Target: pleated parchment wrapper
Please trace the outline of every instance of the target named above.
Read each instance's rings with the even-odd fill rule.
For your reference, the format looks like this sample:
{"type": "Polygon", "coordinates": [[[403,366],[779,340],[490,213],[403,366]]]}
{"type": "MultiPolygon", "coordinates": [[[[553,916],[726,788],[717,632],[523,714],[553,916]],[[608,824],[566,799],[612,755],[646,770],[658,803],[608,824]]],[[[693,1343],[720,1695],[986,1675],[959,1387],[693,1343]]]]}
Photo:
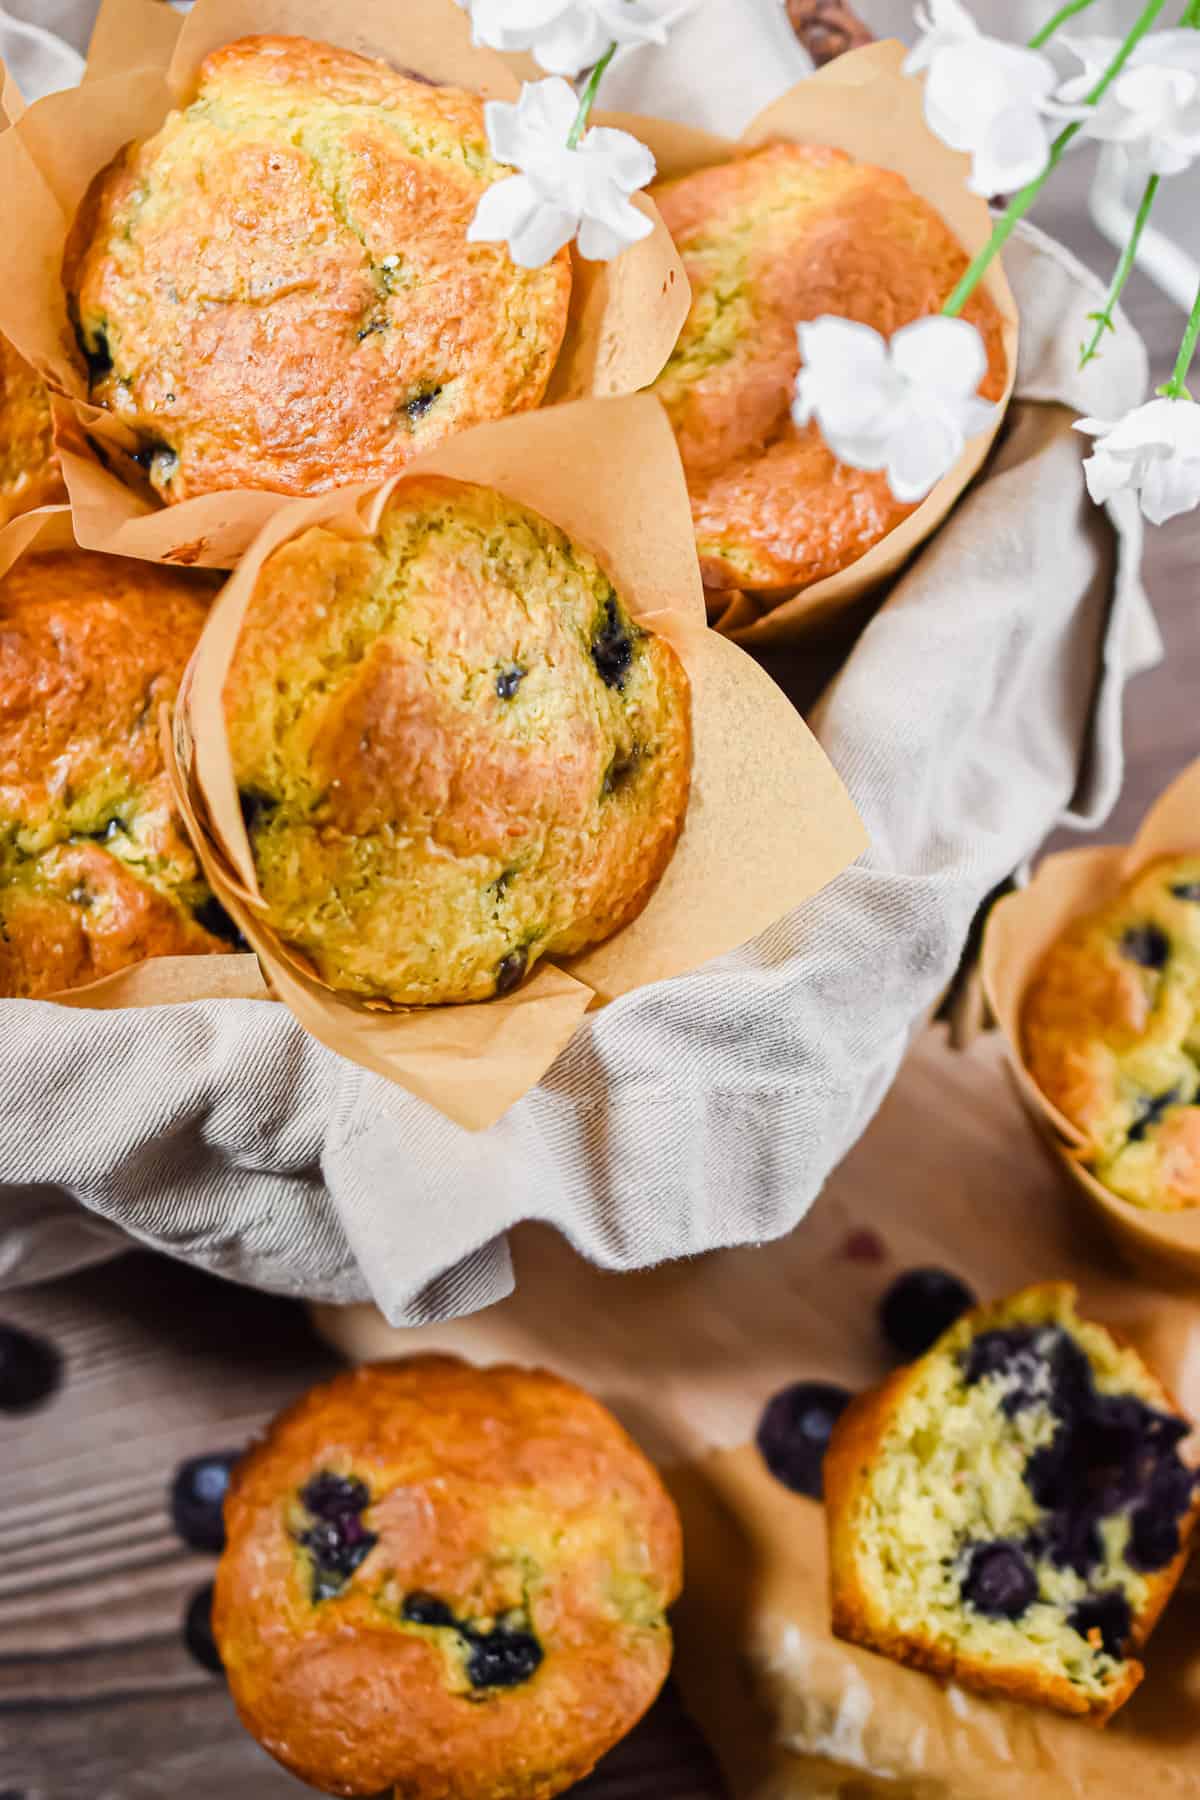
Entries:
{"type": "Polygon", "coordinates": [[[685,1591],[675,1615],[676,1673],[687,1707],[715,1749],[734,1800],[1200,1800],[1200,1591],[1181,1585],[1148,1648],[1145,1683],[1104,1732],[1045,1710],[969,1694],[833,1638],[830,1630],[822,1508],[782,1487],[768,1474],[751,1439],[769,1396],[794,1380],[829,1380],[856,1390],[879,1382],[890,1367],[874,1316],[879,1299],[899,1270],[932,1263],[958,1271],[987,1299],[1049,1277],[1077,1280],[1086,1313],[1111,1323],[1137,1344],[1193,1418],[1200,1418],[1200,1306],[1130,1279],[1027,1128],[995,1033],[961,1053],[930,1031],[911,1054],[880,1113],[795,1233],[770,1247],[717,1253],[640,1274],[606,1275],[580,1259],[551,1231],[528,1225],[512,1234],[517,1292],[487,1311],[444,1325],[395,1330],[370,1307],[315,1308],[318,1328],[353,1361],[443,1348],[480,1362],[544,1363],[582,1382],[613,1408],[663,1468],[684,1515],[685,1591]]]}
{"type": "Polygon", "coordinates": [[[186,16],[174,10],[166,0],[101,0],[94,21],[87,52],[84,82],[124,72],[131,67],[168,69],[186,16]]]}
{"type": "MultiPolygon", "coordinates": [[[[72,219],[92,179],[129,141],[154,135],[169,112],[195,94],[200,63],[213,50],[246,34],[283,33],[328,41],[437,82],[459,85],[490,98],[515,99],[520,79],[505,59],[471,44],[469,15],[451,0],[358,0],[350,7],[333,0],[200,0],[181,29],[167,70],[152,63],[165,49],[160,33],[145,51],[153,66],[142,68],[128,0],[116,0],[97,45],[102,64],[124,40],[128,66],[37,102],[0,142],[0,182],[7,196],[6,229],[0,251],[0,330],[10,337],[54,389],[60,452],[81,545],[114,553],[187,565],[232,567],[260,528],[290,501],[286,496],[244,489],[202,496],[167,507],[157,499],[132,458],[138,440],[115,414],[91,404],[60,281],[63,248],[72,219]],[[115,29],[128,16],[129,31],[115,29]]],[[[682,264],[651,202],[638,202],[656,221],[652,234],[607,264],[576,259],[568,329],[544,402],[635,392],[654,380],[675,342],[690,300],[682,264]]]]}
{"type": "Polygon", "coordinates": [[[1083,1133],[1044,1096],[1023,1063],[1021,1016],[1025,992],[1051,945],[1075,919],[1106,904],[1149,863],[1165,856],[1200,853],[1200,764],[1199,760],[1184,771],[1152,807],[1133,843],[1126,847],[1081,848],[1046,857],[1028,886],[1000,901],[989,919],[982,948],[981,967],[988,1002],[1004,1036],[1013,1074],[1032,1118],[1126,1255],[1161,1279],[1171,1279],[1200,1294],[1200,1209],[1165,1213],[1133,1205],[1106,1188],[1086,1167],[1087,1145],[1083,1133]]]}
{"type": "MultiPolygon", "coordinates": [[[[623,126],[648,144],[656,157],[660,181],[726,162],[742,153],[781,140],[841,148],[857,160],[895,170],[941,215],[968,254],[974,254],[990,237],[991,222],[987,204],[966,189],[970,159],[945,147],[923,120],[923,83],[902,73],[905,48],[890,40],[851,51],[797,84],[756,117],[737,142],[678,124],[640,116],[604,115],[602,122],[623,126]]],[[[915,550],[936,530],[983,463],[1000,425],[970,441],[956,466],[908,518],[849,568],[786,597],[731,591],[726,597],[710,591],[708,598],[717,628],[741,642],[754,645],[792,641],[896,575],[915,550]]],[[[1018,323],[1016,304],[999,260],[986,276],[984,284],[1004,319],[1008,374],[1003,404],[1008,405],[1017,371],[1018,323]]]]}
{"type": "Polygon", "coordinates": [[[257,953],[273,991],[317,1039],[360,1065],[389,1078],[467,1128],[486,1128],[541,1077],[589,1009],[644,985],[679,975],[746,941],[822,887],[862,851],[864,830],[840,781],[792,704],[748,655],[708,628],[692,539],[690,511],[673,436],[659,403],[645,395],[544,408],[464,432],[414,462],[405,474],[432,473],[492,487],[550,520],[594,552],[634,618],[672,642],[690,678],[693,718],[693,786],[685,827],[670,864],[643,914],[613,938],[563,967],[544,961],[514,994],[476,1004],[380,1010],[335,993],[314,978],[265,925],[224,727],[222,688],[259,571],[273,549],[317,523],[356,537],[370,532],[396,482],[294,504],[268,523],[219,597],[185,676],[176,713],[177,776],[211,884],[257,953]]]}

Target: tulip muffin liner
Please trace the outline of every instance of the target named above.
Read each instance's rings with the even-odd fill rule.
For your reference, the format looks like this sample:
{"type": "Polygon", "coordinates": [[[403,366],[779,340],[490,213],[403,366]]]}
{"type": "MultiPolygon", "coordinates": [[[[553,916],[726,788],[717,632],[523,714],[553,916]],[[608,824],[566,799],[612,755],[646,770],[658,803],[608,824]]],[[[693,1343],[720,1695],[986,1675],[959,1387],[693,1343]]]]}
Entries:
{"type": "MultiPolygon", "coordinates": [[[[154,135],[168,114],[194,94],[200,65],[211,51],[244,35],[277,32],[329,42],[441,84],[452,83],[494,99],[514,100],[521,81],[506,59],[471,44],[469,16],[451,0],[362,0],[350,10],[331,0],[200,0],[178,34],[168,68],[131,66],[38,101],[0,141],[0,178],[8,197],[8,230],[0,258],[0,326],[57,394],[55,426],[79,541],[87,548],[191,566],[231,567],[262,527],[295,497],[247,489],[212,493],[166,507],[158,500],[133,459],[138,439],[116,415],[92,404],[67,312],[60,272],[67,232],[91,181],[129,141],[154,135]]],[[[587,263],[573,253],[573,286],[566,334],[543,403],[634,392],[655,379],[675,343],[690,300],[682,264],[652,202],[641,196],[636,203],[655,221],[652,233],[609,263],[587,263]]],[[[96,45],[102,59],[132,32],[112,29],[128,19],[131,0],[120,0],[96,45]]],[[[145,53],[152,59],[166,48],[160,37],[145,53]]],[[[126,59],[139,53],[131,40],[126,59]]]]}
{"type": "MultiPolygon", "coordinates": [[[[658,163],[659,181],[720,164],[779,140],[840,148],[857,160],[895,171],[940,214],[969,256],[981,248],[991,235],[991,219],[986,203],[966,189],[970,159],[947,148],[924,123],[922,82],[903,74],[904,47],[892,40],[850,51],[791,88],[756,117],[736,141],[675,123],[632,115],[598,115],[598,122],[622,127],[649,145],[658,163]]],[[[995,261],[983,283],[1001,314],[1009,373],[993,427],[970,441],[955,466],[912,513],[861,558],[835,575],[791,592],[754,595],[749,590],[707,594],[717,628],[741,643],[757,646],[793,641],[894,577],[917,549],[938,528],[984,462],[1002,422],[1016,377],[1019,324],[1015,302],[1000,262],[995,261]]]]}
{"type": "Polygon", "coordinates": [[[1129,1203],[1103,1185],[1089,1169],[1087,1137],[1041,1091],[1026,1065],[1023,1048],[1022,1017],[1024,998],[1047,951],[1075,919],[1105,905],[1144,868],[1160,857],[1200,852],[1200,760],[1185,770],[1152,807],[1132,844],[1126,847],[1081,848],[1049,856],[1039,865],[1030,884],[999,902],[989,917],[982,946],[981,971],[989,1006],[1002,1032],[1014,1078],[1031,1117],[1088,1202],[1128,1258],[1160,1280],[1173,1279],[1194,1290],[1200,1279],[1200,1208],[1179,1212],[1158,1211],[1129,1203]]]}
{"type": "MultiPolygon", "coordinates": [[[[177,791],[211,885],[254,949],[269,986],[314,1037],[360,1066],[383,1075],[469,1129],[484,1129],[535,1084],[566,1044],[586,1011],[640,987],[679,975],[748,940],[826,884],[858,855],[866,843],[860,822],[841,783],[793,706],[752,658],[707,627],[683,474],[669,423],[653,397],[637,396],[557,406],[474,428],[436,447],[383,487],[361,487],[281,509],[254,542],[215,604],[180,689],[175,728],[177,791]],[[224,721],[223,686],[259,572],[271,551],[316,524],[359,538],[372,532],[391,493],[409,477],[432,473],[494,488],[551,521],[595,553],[635,621],[671,642],[690,677],[694,768],[687,818],[674,855],[644,911],[613,938],[561,966],[547,960],[511,995],[479,1003],[411,1008],[368,1005],[322,984],[267,924],[240,809],[224,721]]],[[[195,971],[195,998],[204,996],[204,973],[195,971]]]]}
{"type": "Polygon", "coordinates": [[[93,23],[88,47],[84,83],[122,72],[136,62],[137,67],[167,70],[184,23],[184,15],[175,11],[166,0],[102,0],[93,23]]]}
{"type": "MultiPolygon", "coordinates": [[[[960,1276],[985,1300],[1049,1277],[1078,1283],[1082,1310],[1131,1341],[1193,1419],[1200,1417],[1200,1305],[1127,1276],[1098,1229],[1081,1229],[1058,1176],[1026,1133],[994,1037],[959,1055],[929,1034],[901,1074],[896,1089],[800,1230],[770,1248],[714,1252],[678,1265],[606,1277],[552,1233],[525,1228],[512,1236],[518,1290],[472,1317],[396,1330],[369,1306],[313,1308],[317,1329],[352,1362],[434,1351],[548,1367],[601,1394],[661,1466],[684,1517],[686,1583],[673,1615],[676,1678],[684,1703],[713,1747],[733,1800],[1123,1800],[1134,1794],[1200,1800],[1200,1654],[1193,1593],[1177,1590],[1146,1650],[1147,1679],[1107,1729],[1018,1702],[984,1698],[835,1638],[830,1627],[824,1519],[820,1505],[773,1478],[753,1441],[769,1399],[794,1382],[832,1383],[853,1393],[877,1384],[894,1364],[875,1319],[880,1301],[899,1272],[934,1263],[960,1276]],[[1004,1230],[981,1231],[981,1218],[1003,1219],[1004,1230]]],[[[1194,1437],[1183,1453],[1195,1463],[1200,1446],[1194,1437]]]]}

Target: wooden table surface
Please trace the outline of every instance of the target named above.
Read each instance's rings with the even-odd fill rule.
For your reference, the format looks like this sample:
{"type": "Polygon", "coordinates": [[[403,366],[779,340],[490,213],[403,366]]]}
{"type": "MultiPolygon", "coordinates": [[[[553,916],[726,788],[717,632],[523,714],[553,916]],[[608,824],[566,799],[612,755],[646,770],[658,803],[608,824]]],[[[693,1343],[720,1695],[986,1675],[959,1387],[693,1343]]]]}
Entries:
{"type": "MultiPolygon", "coordinates": [[[[51,1335],[66,1353],[67,1379],[55,1401],[37,1414],[0,1424],[0,1800],[283,1800],[309,1792],[277,1768],[239,1729],[220,1680],[203,1673],[182,1646],[179,1623],[188,1596],[209,1574],[209,1561],[181,1549],[164,1509],[166,1483],[181,1457],[243,1443],[277,1407],[330,1369],[333,1359],[313,1340],[301,1308],[240,1290],[139,1254],[108,1267],[0,1301],[3,1317],[51,1335]]],[[[1168,646],[1167,663],[1132,686],[1128,708],[1128,779],[1120,807],[1105,836],[1128,837],[1150,798],[1200,749],[1200,604],[1193,587],[1198,539],[1195,518],[1185,518],[1149,535],[1147,578],[1168,646]]],[[[670,1692],[650,1717],[575,1794],[593,1800],[716,1800],[722,1791],[707,1752],[670,1692]]],[[[1096,267],[1107,269],[1113,258],[1082,216],[1086,160],[1069,162],[1039,218],[1096,267]]],[[[1129,310],[1152,347],[1157,380],[1170,369],[1182,324],[1176,311],[1138,277],[1129,289],[1129,310]]]]}

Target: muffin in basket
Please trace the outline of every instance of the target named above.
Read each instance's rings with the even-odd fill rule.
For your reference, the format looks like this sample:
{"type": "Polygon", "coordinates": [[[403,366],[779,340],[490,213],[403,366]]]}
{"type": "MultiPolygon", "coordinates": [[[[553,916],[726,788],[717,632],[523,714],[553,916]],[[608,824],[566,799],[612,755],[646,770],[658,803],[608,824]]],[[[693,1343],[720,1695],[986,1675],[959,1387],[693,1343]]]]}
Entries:
{"type": "Polygon", "coordinates": [[[334,1794],[373,1794],[392,1787],[409,1800],[547,1800],[581,1778],[648,1708],[666,1677],[673,1647],[665,1614],[682,1585],[678,1515],[652,1468],[604,1407],[574,1386],[544,1371],[474,1367],[444,1356],[362,1367],[314,1390],[279,1418],[235,1471],[225,1506],[227,1546],[217,1574],[213,1624],[230,1689],[244,1724],[267,1750],[302,1778],[334,1794]]]}
{"type": "Polygon", "coordinates": [[[546,388],[564,334],[572,280],[567,251],[537,270],[518,268],[504,246],[467,243],[467,229],[482,193],[504,173],[488,152],[481,99],[454,87],[439,87],[329,45],[294,36],[243,38],[210,54],[201,67],[197,97],[147,141],[130,145],[92,183],[67,242],[63,278],[93,398],[135,429],[152,486],[168,502],[238,486],[299,495],[395,474],[418,451],[467,426],[535,406],[546,388]]]}
{"type": "Polygon", "coordinates": [[[160,745],[160,706],[170,703],[206,615],[213,588],[204,579],[138,562],[73,550],[20,558],[0,584],[0,995],[36,998],[87,984],[152,956],[227,951],[233,930],[209,893],[172,802],[160,745]]]}
{"type": "Polygon", "coordinates": [[[1025,999],[1022,1022],[1024,1052],[1029,1073],[1045,1095],[1085,1136],[1087,1164],[1104,1185],[1132,1204],[1156,1210],[1179,1210],[1200,1205],[1200,856],[1160,859],[1145,869],[1107,906],[1075,923],[1047,953],[1025,999]]]}
{"type": "MultiPolygon", "coordinates": [[[[726,163],[659,184],[651,191],[681,254],[692,288],[692,307],[675,350],[655,387],[674,425],[687,477],[704,580],[711,589],[795,590],[833,575],[865,554],[914,509],[895,500],[884,472],[865,472],[836,462],[814,423],[798,428],[790,411],[800,362],[796,324],[828,313],[848,318],[886,334],[939,310],[966,266],[967,257],[937,213],[896,173],[856,162],[837,149],[778,143],[726,163]]],[[[978,289],[963,313],[983,334],[989,364],[979,392],[990,401],[1001,398],[1007,377],[1001,318],[991,298],[978,289]]]]}
{"type": "Polygon", "coordinates": [[[481,1000],[513,990],[542,955],[570,956],[609,936],[641,911],[671,856],[686,806],[690,775],[690,710],[687,677],[669,644],[635,625],[595,557],[547,521],[491,490],[435,477],[401,483],[367,541],[313,528],[272,553],[258,578],[223,693],[230,749],[266,919],[328,986],[364,998],[411,1004],[481,1000]]]}
{"type": "Polygon", "coordinates": [[[0,527],[8,523],[14,516],[66,499],[54,444],[49,397],[44,384],[11,344],[0,335],[0,527]]]}
{"type": "Polygon", "coordinates": [[[923,1357],[850,1405],[835,1428],[824,1464],[834,1625],[836,1634],[969,1687],[1104,1721],[1130,1696],[1144,1672],[1136,1659],[1181,1573],[1200,1493],[1178,1450],[1192,1428],[1136,1352],[1078,1313],[1073,1287],[1045,1283],[964,1316],[923,1357]]]}

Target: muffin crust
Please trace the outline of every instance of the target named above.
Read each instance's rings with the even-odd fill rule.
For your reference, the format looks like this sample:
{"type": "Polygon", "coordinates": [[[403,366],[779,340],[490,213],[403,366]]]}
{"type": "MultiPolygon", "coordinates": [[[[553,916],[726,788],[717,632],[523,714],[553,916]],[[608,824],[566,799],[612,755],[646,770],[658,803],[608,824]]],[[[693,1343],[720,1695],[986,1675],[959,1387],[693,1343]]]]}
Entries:
{"type": "Polygon", "coordinates": [[[544,1371],[471,1367],[446,1356],[363,1367],[311,1392],[282,1416],[236,1469],[225,1508],[228,1545],[217,1574],[213,1623],[232,1694],[244,1723],[271,1754],[311,1784],[335,1794],[375,1794],[388,1787],[409,1800],[545,1800],[579,1780],[648,1708],[668,1672],[672,1643],[665,1615],[681,1584],[681,1540],[675,1508],[649,1464],[607,1411],[583,1391],[544,1371]]]}
{"type": "Polygon", "coordinates": [[[14,517],[40,507],[65,501],[66,494],[54,446],[49,396],[43,383],[8,340],[0,336],[0,528],[14,517]]]}
{"type": "Polygon", "coordinates": [[[1088,1164],[1102,1183],[1132,1204],[1170,1212],[1200,1205],[1200,856],[1161,859],[1147,867],[1111,904],[1073,924],[1046,956],[1025,999],[1022,1023],[1025,1059],[1032,1077],[1048,1098],[1086,1136],[1088,1164]]]}
{"type": "MultiPolygon", "coordinates": [[[[849,318],[889,335],[907,323],[938,311],[966,266],[966,256],[940,218],[896,173],[856,162],[839,150],[779,143],[724,164],[660,184],[651,191],[684,261],[694,299],[677,347],[654,388],[672,420],[687,476],[704,579],[710,589],[795,590],[829,577],[857,560],[915,509],[894,500],[884,472],[865,472],[837,463],[814,423],[798,429],[789,413],[800,360],[795,325],[828,313],[849,318]]],[[[989,361],[981,395],[997,401],[1004,391],[1006,369],[1000,317],[988,294],[978,289],[963,313],[983,334],[989,361]]]]}
{"type": "Polygon", "coordinates": [[[228,950],[231,927],[210,896],[171,800],[159,739],[159,708],[173,700],[185,664],[202,627],[212,590],[208,581],[144,563],[81,552],[57,552],[20,558],[0,584],[0,995],[37,998],[84,985],[149,957],[228,950]]]}
{"type": "Polygon", "coordinates": [[[371,540],[356,542],[317,528],[282,546],[264,565],[226,682],[224,699],[234,769],[268,922],[332,988],[407,1005],[478,1000],[511,991],[542,955],[570,956],[612,934],[641,911],[667,863],[682,825],[690,778],[690,710],[686,675],[668,643],[636,627],[595,557],[539,516],[488,489],[422,476],[396,489],[371,540]]]}
{"type": "Polygon", "coordinates": [[[76,218],[64,259],[64,281],[94,399],[137,430],[150,483],[166,502],[239,486],[299,495],[386,477],[455,430],[537,405],[547,385],[565,329],[571,281],[567,251],[537,271],[517,268],[504,245],[467,244],[466,231],[482,192],[506,172],[489,157],[479,97],[405,76],[384,65],[306,38],[245,37],[211,54],[202,65],[197,97],[144,143],[130,145],[94,182],[76,218]]]}

